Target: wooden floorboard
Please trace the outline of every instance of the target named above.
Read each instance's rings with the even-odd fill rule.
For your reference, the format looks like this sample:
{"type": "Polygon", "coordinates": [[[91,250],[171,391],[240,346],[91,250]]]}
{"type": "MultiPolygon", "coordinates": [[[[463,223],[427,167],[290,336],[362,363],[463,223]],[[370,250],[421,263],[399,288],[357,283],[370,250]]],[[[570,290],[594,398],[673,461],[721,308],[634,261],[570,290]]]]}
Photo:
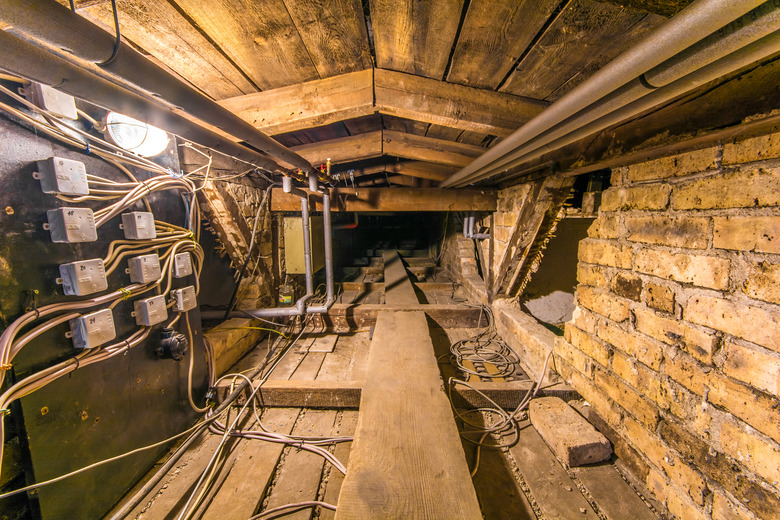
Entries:
{"type": "MultiPolygon", "coordinates": [[[[344,475],[335,469],[331,468],[329,476],[326,485],[324,496],[324,502],[336,505],[338,501],[339,494],[344,480],[344,475]]],[[[350,436],[354,435],[359,415],[359,411],[345,410],[342,413],[340,422],[338,428],[334,433],[340,436],[350,436]]],[[[338,443],[334,450],[334,456],[348,467],[349,460],[352,447],[352,442],[338,443]]],[[[320,520],[332,519],[336,516],[334,511],[323,509],[320,514],[320,520]]]]}
{"type": "MultiPolygon", "coordinates": [[[[230,472],[206,510],[203,520],[222,520],[232,518],[248,518],[254,514],[270,482],[283,449],[285,445],[251,440],[242,444],[237,451],[236,459],[230,472]]],[[[261,420],[266,428],[278,433],[289,434],[301,410],[288,408],[266,409],[261,416],[261,420]]]]}
{"type": "Polygon", "coordinates": [[[572,519],[599,520],[598,516],[559,462],[536,431],[528,421],[521,421],[520,439],[517,444],[510,448],[510,452],[519,470],[544,518],[559,519],[572,519]]]}
{"type": "Polygon", "coordinates": [[[364,386],[358,422],[347,474],[339,498],[336,519],[394,518],[419,519],[482,518],[451,409],[444,391],[428,329],[426,318],[423,312],[386,312],[380,312],[371,346],[368,362],[368,377],[364,386]]]}
{"type": "Polygon", "coordinates": [[[575,476],[583,485],[596,503],[601,513],[609,520],[620,520],[624,519],[639,520],[655,520],[659,518],[644,502],[622,477],[611,463],[579,467],[571,469],[575,476]]]}
{"type": "MultiPolygon", "coordinates": [[[[263,511],[287,504],[305,501],[317,500],[318,493],[323,472],[324,459],[319,455],[292,447],[284,448],[283,462],[278,466],[267,500],[263,502],[263,511]]],[[[331,435],[337,412],[326,410],[305,410],[293,429],[293,434],[304,436],[327,436],[331,435]]],[[[286,520],[308,520],[312,514],[311,508],[285,516],[286,520]]]]}

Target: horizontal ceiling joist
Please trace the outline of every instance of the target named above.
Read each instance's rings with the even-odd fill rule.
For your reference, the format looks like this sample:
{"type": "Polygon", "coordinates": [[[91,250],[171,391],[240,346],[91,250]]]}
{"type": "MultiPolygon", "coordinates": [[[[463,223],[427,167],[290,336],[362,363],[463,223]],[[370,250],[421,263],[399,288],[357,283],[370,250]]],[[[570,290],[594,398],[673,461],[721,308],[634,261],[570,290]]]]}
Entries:
{"type": "Polygon", "coordinates": [[[219,103],[266,133],[275,135],[333,123],[378,112],[464,130],[505,137],[543,110],[548,103],[529,98],[456,84],[383,69],[369,69],[328,78],[231,98],[219,103]]]}
{"type": "MultiPolygon", "coordinates": [[[[495,211],[497,203],[497,191],[489,189],[465,189],[451,190],[435,188],[395,188],[391,189],[375,188],[336,188],[331,190],[332,210],[342,212],[384,212],[465,211],[495,211]]],[[[300,211],[300,199],[297,195],[285,193],[281,188],[272,188],[270,203],[271,211],[300,211]]],[[[311,210],[322,211],[321,197],[315,195],[310,197],[311,210]]]]}
{"type": "Polygon", "coordinates": [[[379,157],[385,155],[455,167],[463,167],[486,150],[482,147],[389,130],[382,130],[362,134],[307,144],[291,148],[295,152],[316,165],[324,163],[329,159],[336,164],[379,157]]]}
{"type": "Polygon", "coordinates": [[[355,175],[365,175],[385,172],[389,174],[395,174],[403,176],[438,181],[444,180],[457,171],[457,167],[444,165],[421,161],[408,161],[404,162],[392,162],[364,168],[355,169],[355,175]]]}

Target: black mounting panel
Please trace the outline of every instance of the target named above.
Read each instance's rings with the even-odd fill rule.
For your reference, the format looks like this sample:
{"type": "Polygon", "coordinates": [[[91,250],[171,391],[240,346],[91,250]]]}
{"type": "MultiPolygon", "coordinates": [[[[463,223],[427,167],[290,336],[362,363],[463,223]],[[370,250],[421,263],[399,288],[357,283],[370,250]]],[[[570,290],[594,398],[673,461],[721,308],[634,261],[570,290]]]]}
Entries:
{"type": "MultiPolygon", "coordinates": [[[[187,390],[188,355],[181,361],[158,358],[153,351],[163,324],[157,325],[147,340],[122,355],[81,368],[15,403],[6,421],[16,420],[26,459],[28,484],[44,481],[82,467],[167,438],[190,427],[198,416],[188,405],[187,390]]],[[[98,229],[98,242],[75,244],[53,243],[44,227],[47,209],[67,205],[53,195],[42,193],[39,182],[33,178],[37,161],[54,156],[84,161],[88,173],[119,181],[128,180],[118,169],[96,157],[59,144],[0,114],[0,303],[0,331],[32,304],[31,291],[38,291],[34,304],[41,305],[83,298],[63,295],[61,286],[56,284],[59,264],[79,259],[104,258],[109,241],[123,238],[119,216],[98,229]]],[[[170,446],[161,446],[93,469],[29,494],[33,515],[46,519],[101,518],[144,475],[170,446]]],[[[70,339],[66,338],[67,322],[38,337],[18,354],[7,379],[13,381],[77,354],[70,339]]],[[[198,308],[188,312],[194,335],[195,368],[193,378],[195,401],[202,404],[207,384],[207,369],[198,308]]],[[[156,219],[184,226],[186,209],[178,191],[153,193],[149,198],[156,219]]],[[[118,341],[138,329],[131,314],[133,301],[125,301],[113,308],[118,341]]],[[[179,167],[175,139],[156,162],[177,171],[179,167]]],[[[108,277],[109,291],[130,284],[128,276],[121,267],[108,277]]],[[[174,281],[174,288],[194,284],[193,275],[174,281]]],[[[140,180],[150,178],[150,173],[132,170],[140,180]]],[[[179,331],[185,332],[183,316],[177,325],[179,331]]],[[[133,210],[145,211],[140,203],[133,210]]],[[[100,204],[78,204],[98,208],[100,204]]]]}

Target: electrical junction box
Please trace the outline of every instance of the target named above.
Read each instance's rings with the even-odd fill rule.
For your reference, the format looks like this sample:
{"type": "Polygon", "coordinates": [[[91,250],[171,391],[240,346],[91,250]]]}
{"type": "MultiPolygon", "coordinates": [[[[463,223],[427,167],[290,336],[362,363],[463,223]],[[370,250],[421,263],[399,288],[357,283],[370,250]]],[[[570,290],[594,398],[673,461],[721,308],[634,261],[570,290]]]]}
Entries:
{"type": "Polygon", "coordinates": [[[134,312],[137,325],[147,326],[151,326],[166,320],[168,316],[166,306],[165,297],[162,295],[152,297],[135,301],[134,304],[134,312]]]}
{"type": "Polygon", "coordinates": [[[189,252],[184,252],[174,255],[173,276],[176,278],[182,278],[193,274],[193,269],[191,257],[189,252]]]}
{"type": "Polygon", "coordinates": [[[56,157],[52,157],[44,161],[37,161],[38,172],[37,177],[40,181],[43,193],[50,193],[66,195],[89,195],[89,190],[85,167],[84,163],[78,161],[56,157]]]}
{"type": "Polygon", "coordinates": [[[57,281],[62,283],[64,294],[82,296],[102,291],[108,288],[104,265],[102,259],[92,259],[90,260],[77,261],[59,265],[59,270],[61,279],[57,281]]]}
{"type": "Polygon", "coordinates": [[[47,211],[48,227],[53,242],[58,243],[67,243],[90,242],[97,240],[97,234],[93,212],[90,208],[69,208],[65,207],[47,211]]]}
{"type": "MultiPolygon", "coordinates": [[[[285,265],[285,271],[289,274],[305,274],[305,263],[303,241],[302,217],[285,217],[283,226],[285,265]]],[[[324,267],[324,249],[323,220],[321,216],[310,217],[310,229],[312,264],[312,274],[324,267]]]]}
{"type": "Polygon", "coordinates": [[[130,258],[128,261],[128,270],[131,282],[144,284],[159,280],[162,276],[160,263],[158,254],[148,254],[130,258]]]}
{"type": "Polygon", "coordinates": [[[30,102],[41,108],[50,112],[55,116],[75,120],[79,117],[78,116],[74,97],[59,91],[49,86],[33,82],[30,86],[25,89],[26,96],[30,102]]]}
{"type": "Polygon", "coordinates": [[[156,238],[156,233],[153,213],[149,212],[130,212],[121,214],[122,220],[122,227],[124,231],[125,239],[138,240],[152,239],[156,238]]]}
{"type": "Polygon", "coordinates": [[[173,310],[177,312],[185,312],[191,310],[197,306],[196,294],[194,286],[188,286],[183,288],[174,290],[171,292],[174,302],[173,310]]]}
{"type": "Polygon", "coordinates": [[[70,320],[70,325],[72,338],[75,348],[84,349],[89,349],[94,348],[115,338],[116,334],[112,312],[109,308],[94,312],[70,320]]]}

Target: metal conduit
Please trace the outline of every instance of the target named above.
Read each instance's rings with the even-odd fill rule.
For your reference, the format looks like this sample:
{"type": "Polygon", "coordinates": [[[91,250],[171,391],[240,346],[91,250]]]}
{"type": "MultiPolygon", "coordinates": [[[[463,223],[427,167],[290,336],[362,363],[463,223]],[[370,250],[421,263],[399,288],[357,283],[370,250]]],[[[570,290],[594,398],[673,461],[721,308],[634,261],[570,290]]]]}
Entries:
{"type": "Polygon", "coordinates": [[[116,37],[54,0],[4,0],[0,15],[0,20],[12,26],[14,31],[40,40],[58,48],[67,50],[82,60],[96,64],[122,81],[131,84],[232,135],[259,150],[307,172],[313,169],[312,165],[299,155],[271,138],[194,88],[183,82],[149,60],[125,43],[121,42],[116,57],[110,63],[102,64],[111,56],[116,37]]]}
{"type": "MultiPolygon", "coordinates": [[[[738,50],[765,38],[780,29],[780,0],[771,0],[758,8],[670,60],[618,89],[598,102],[522,145],[499,160],[492,166],[474,174],[470,179],[473,183],[529,160],[529,154],[571,132],[577,131],[590,123],[650,94],[656,93],[658,89],[673,83],[679,86],[678,80],[692,76],[691,70],[704,69],[709,71],[724,70],[721,76],[740,68],[724,67],[722,63],[716,68],[707,67],[738,50]],[[695,67],[686,70],[684,66],[695,67]]],[[[679,91],[678,95],[720,77],[708,72],[706,81],[689,81],[690,86],[687,90],[679,91]]],[[[743,67],[772,53],[755,50],[756,56],[743,67]]],[[[675,97],[667,95],[662,97],[658,104],[675,97]]],[[[738,61],[743,62],[745,55],[738,61]]],[[[659,99],[654,95],[652,99],[659,99]]]]}
{"type": "Polygon", "coordinates": [[[504,157],[526,142],[599,100],[616,89],[639,77],[733,21],[762,4],[764,0],[697,0],[650,34],[647,38],[616,58],[580,85],[565,95],[515,132],[506,139],[440,184],[441,187],[462,186],[474,181],[475,177],[492,167],[504,157]]]}
{"type": "Polygon", "coordinates": [[[335,301],[334,290],[333,258],[332,243],[332,235],[330,197],[326,190],[322,192],[323,202],[324,247],[326,278],[326,300],[323,305],[315,306],[309,306],[306,310],[307,314],[324,313],[328,311],[335,301]]]}
{"type": "Polygon", "coordinates": [[[106,80],[40,48],[14,36],[7,31],[0,31],[0,46],[3,50],[1,68],[15,75],[34,81],[52,86],[65,93],[88,100],[92,103],[105,109],[116,111],[166,130],[181,137],[272,172],[280,168],[273,160],[255,151],[231,141],[186,119],[169,108],[151,101],[135,93],[106,80]]]}
{"type": "MultiPolygon", "coordinates": [[[[584,138],[677,97],[697,87],[780,52],[780,30],[759,40],[666,86],[659,89],[600,118],[590,122],[563,136],[536,147],[531,151],[504,165],[507,169],[537,158],[543,155],[584,138]]],[[[550,135],[558,135],[562,132],[556,131],[550,135]]]]}

